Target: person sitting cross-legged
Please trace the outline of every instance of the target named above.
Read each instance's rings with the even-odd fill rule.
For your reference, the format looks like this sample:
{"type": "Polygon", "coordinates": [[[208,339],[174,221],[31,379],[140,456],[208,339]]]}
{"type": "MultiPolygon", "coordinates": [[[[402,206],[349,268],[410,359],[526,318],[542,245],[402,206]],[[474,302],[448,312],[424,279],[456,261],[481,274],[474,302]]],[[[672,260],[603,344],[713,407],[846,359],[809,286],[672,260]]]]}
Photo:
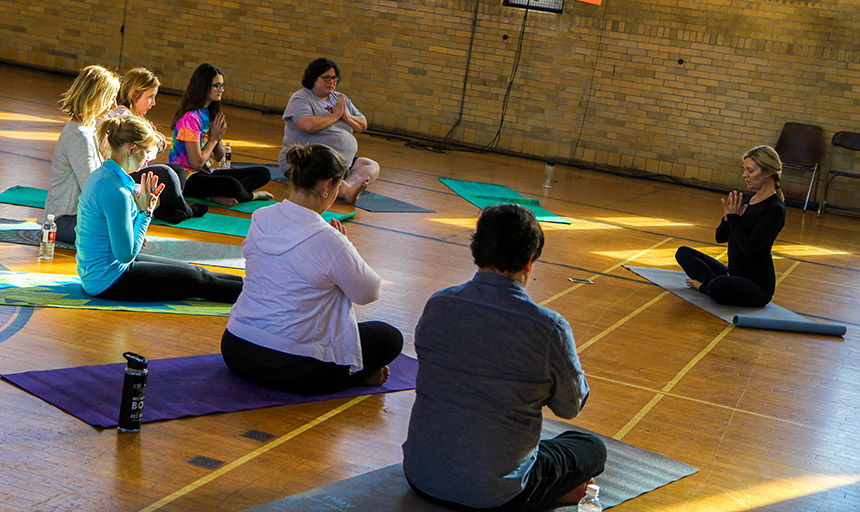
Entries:
{"type": "Polygon", "coordinates": [[[574,418],[587,402],[589,388],[580,365],[570,326],[561,315],[532,301],[524,290],[544,245],[543,233],[533,213],[520,205],[508,204],[485,207],[470,245],[478,271],[470,282],[436,292],[428,301],[414,333],[419,366],[415,400],[403,449],[405,475],[412,489],[424,499],[455,510],[540,511],[553,504],[576,504],[585,493],[585,486],[603,471],[607,451],[602,441],[594,435],[568,431],[552,439],[540,440],[544,405],[562,418],[574,418]]]}

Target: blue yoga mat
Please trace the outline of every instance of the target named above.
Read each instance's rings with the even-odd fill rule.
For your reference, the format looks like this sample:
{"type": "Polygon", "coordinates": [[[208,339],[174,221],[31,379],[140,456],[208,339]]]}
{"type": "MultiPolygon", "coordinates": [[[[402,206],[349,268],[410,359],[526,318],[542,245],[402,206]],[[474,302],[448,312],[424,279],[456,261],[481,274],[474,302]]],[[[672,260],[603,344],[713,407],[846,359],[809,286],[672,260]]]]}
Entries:
{"type": "MultiPolygon", "coordinates": [[[[150,360],[145,403],[142,416],[143,423],[218,413],[228,412],[405,390],[414,388],[417,363],[415,359],[402,354],[389,365],[391,372],[389,380],[381,386],[361,386],[326,395],[304,395],[270,390],[239,378],[228,369],[220,354],[150,360]]],[[[123,380],[126,363],[111,364],[6,374],[2,377],[48,403],[95,427],[107,428],[117,426],[123,380]]]]}
{"type": "Polygon", "coordinates": [[[682,271],[647,267],[625,266],[627,269],[729,323],[742,327],[842,336],[848,331],[845,325],[813,322],[798,314],[772,303],[762,308],[750,308],[720,305],[704,294],[687,287],[685,281],[687,277],[682,271]]]}

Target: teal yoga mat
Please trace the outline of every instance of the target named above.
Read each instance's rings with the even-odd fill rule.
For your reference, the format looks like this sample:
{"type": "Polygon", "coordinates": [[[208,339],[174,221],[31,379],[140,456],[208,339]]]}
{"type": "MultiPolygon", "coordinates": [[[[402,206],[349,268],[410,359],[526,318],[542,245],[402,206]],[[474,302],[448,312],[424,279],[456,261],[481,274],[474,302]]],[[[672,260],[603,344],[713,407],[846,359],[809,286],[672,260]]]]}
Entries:
{"type": "MultiPolygon", "coordinates": [[[[208,213],[200,217],[188,219],[178,224],[171,224],[154,218],[152,224],[168,226],[184,229],[245,237],[250,227],[251,219],[244,217],[238,217],[208,213]]],[[[30,187],[14,186],[0,194],[0,203],[5,203],[40,208],[44,208],[47,195],[47,190],[30,187]]],[[[333,218],[343,221],[350,219],[356,215],[355,211],[348,213],[323,212],[323,216],[328,223],[333,218]]],[[[266,205],[257,205],[255,209],[261,207],[266,205]]],[[[269,202],[271,204],[275,204],[274,200],[269,202]]],[[[260,204],[267,201],[259,201],[260,204]]]]}
{"type": "Polygon", "coordinates": [[[11,204],[39,208],[44,208],[47,196],[47,190],[30,187],[20,186],[13,186],[0,194],[0,203],[11,204]]]}
{"type": "Polygon", "coordinates": [[[570,224],[567,220],[542,208],[538,200],[524,197],[509,187],[501,185],[448,178],[439,178],[439,180],[453,191],[477,207],[482,209],[487,206],[496,204],[511,203],[519,204],[533,211],[540,222],[546,222],[570,224]]]}
{"type": "Polygon", "coordinates": [[[760,308],[753,308],[719,305],[708,296],[686,286],[686,276],[683,271],[647,267],[625,266],[628,270],[654,283],[670,292],[729,323],[742,327],[842,336],[848,331],[845,325],[813,322],[798,314],[772,303],[760,308]]]}
{"type": "Polygon", "coordinates": [[[36,273],[10,272],[0,272],[0,305],[11,306],[47,307],[78,309],[87,309],[199,315],[204,316],[229,316],[231,304],[192,299],[177,301],[155,302],[133,302],[111,301],[92,297],[83,291],[78,276],[36,273]]]}

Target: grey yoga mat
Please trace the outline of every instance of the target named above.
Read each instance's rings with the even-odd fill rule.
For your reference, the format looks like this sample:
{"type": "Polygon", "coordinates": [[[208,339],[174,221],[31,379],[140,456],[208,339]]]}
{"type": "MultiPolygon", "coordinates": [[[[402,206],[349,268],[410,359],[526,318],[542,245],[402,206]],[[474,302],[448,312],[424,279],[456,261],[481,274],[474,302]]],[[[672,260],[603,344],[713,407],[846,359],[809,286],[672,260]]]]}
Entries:
{"type": "MultiPolygon", "coordinates": [[[[396,464],[249,509],[245,512],[275,512],[286,511],[301,512],[334,511],[367,512],[434,512],[448,510],[423,500],[413,493],[406,482],[401,464],[396,464]]],[[[596,433],[607,445],[607,460],[605,472],[595,479],[601,488],[600,495],[604,509],[608,508],[697,472],[696,468],[664,456],[638,448],[596,433]]],[[[545,420],[543,438],[549,438],[567,430],[589,431],[557,420],[545,420]]],[[[563,507],[555,510],[573,512],[576,507],[563,507]]]]}
{"type": "Polygon", "coordinates": [[[839,324],[813,322],[798,314],[772,303],[762,308],[751,308],[720,305],[707,296],[686,286],[686,276],[683,271],[647,267],[625,266],[625,268],[727,322],[742,327],[842,336],[847,332],[846,326],[839,324]]]}

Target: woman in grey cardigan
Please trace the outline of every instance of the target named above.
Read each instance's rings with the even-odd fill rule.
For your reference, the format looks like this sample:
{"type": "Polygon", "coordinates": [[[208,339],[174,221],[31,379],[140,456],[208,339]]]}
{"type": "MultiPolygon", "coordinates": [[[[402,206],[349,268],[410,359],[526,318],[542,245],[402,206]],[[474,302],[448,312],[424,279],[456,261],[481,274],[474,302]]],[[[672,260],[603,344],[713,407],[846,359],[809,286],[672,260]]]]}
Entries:
{"type": "Polygon", "coordinates": [[[59,137],[52,161],[45,213],[55,215],[57,227],[57,240],[74,244],[78,198],[89,175],[102,164],[104,159],[100,151],[95,132],[96,120],[104,115],[115,106],[115,100],[120,87],[120,81],[117,74],[97,65],[91,65],[82,69],[70,88],[64,93],[60,102],[60,109],[70,116],[59,137]]]}

